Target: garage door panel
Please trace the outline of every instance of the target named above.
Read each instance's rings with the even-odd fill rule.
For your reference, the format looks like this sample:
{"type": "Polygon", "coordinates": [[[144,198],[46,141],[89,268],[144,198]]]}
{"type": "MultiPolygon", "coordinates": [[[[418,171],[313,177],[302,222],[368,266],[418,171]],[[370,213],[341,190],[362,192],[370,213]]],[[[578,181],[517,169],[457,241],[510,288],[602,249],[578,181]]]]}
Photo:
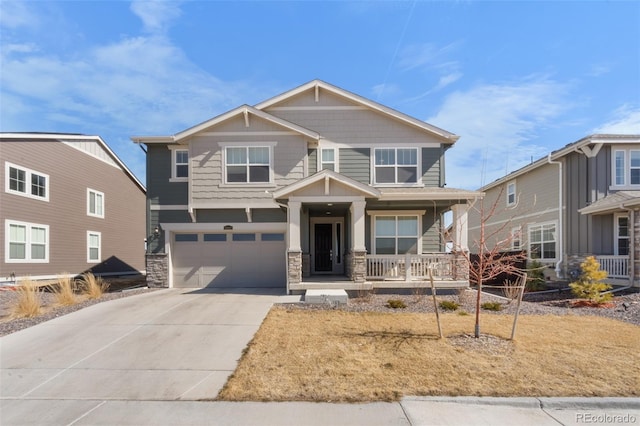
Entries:
{"type": "Polygon", "coordinates": [[[174,287],[284,287],[286,282],[285,245],[284,239],[276,241],[262,241],[260,233],[249,234],[245,233],[235,238],[239,240],[235,242],[232,234],[228,235],[226,239],[207,240],[200,235],[197,242],[175,241],[172,250],[174,283],[174,287]]]}

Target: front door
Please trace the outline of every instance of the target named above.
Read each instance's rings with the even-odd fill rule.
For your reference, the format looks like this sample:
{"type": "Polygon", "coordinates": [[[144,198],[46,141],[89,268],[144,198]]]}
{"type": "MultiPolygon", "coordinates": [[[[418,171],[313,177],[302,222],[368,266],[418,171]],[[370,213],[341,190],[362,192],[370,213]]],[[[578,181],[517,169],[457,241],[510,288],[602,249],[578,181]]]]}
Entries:
{"type": "Polygon", "coordinates": [[[315,236],[315,272],[331,272],[333,268],[333,242],[332,233],[333,227],[331,223],[316,223],[314,228],[315,236]]]}
{"type": "Polygon", "coordinates": [[[343,258],[344,236],[344,222],[342,218],[311,218],[311,247],[312,251],[311,256],[311,261],[312,273],[321,274],[344,274],[343,258]]]}

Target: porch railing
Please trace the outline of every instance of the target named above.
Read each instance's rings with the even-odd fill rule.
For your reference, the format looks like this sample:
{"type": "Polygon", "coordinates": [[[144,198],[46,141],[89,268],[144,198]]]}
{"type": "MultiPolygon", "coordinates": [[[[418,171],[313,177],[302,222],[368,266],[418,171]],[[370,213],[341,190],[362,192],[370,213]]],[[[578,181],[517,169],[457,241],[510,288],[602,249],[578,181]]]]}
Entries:
{"type": "Polygon", "coordinates": [[[608,272],[608,278],[629,278],[629,256],[603,255],[597,255],[596,258],[600,265],[600,269],[608,272]]]}
{"type": "Polygon", "coordinates": [[[367,279],[372,280],[400,280],[404,281],[419,280],[425,280],[429,279],[429,269],[431,269],[433,274],[434,280],[452,280],[456,279],[455,268],[456,270],[456,258],[453,254],[447,253],[431,253],[418,255],[414,254],[398,255],[366,255],[367,279]]]}

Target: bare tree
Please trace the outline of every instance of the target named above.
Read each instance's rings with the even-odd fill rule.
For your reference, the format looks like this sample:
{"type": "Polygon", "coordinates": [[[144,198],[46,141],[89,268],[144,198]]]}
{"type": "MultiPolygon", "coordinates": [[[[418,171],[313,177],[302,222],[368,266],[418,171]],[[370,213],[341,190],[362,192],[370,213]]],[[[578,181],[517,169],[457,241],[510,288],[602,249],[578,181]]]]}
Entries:
{"type": "Polygon", "coordinates": [[[526,253],[522,251],[512,252],[512,244],[516,236],[512,234],[510,227],[513,222],[513,214],[506,220],[497,222],[497,225],[488,226],[490,220],[503,211],[499,206],[505,200],[501,197],[504,191],[504,185],[494,201],[487,206],[483,198],[470,207],[479,215],[479,236],[473,240],[472,245],[477,251],[476,255],[472,255],[470,251],[456,249],[465,260],[469,268],[469,280],[477,285],[477,294],[475,308],[475,329],[474,334],[476,338],[480,337],[480,321],[481,299],[483,283],[496,278],[501,275],[506,274],[521,276],[522,271],[517,267],[518,262],[527,259],[526,253]]]}

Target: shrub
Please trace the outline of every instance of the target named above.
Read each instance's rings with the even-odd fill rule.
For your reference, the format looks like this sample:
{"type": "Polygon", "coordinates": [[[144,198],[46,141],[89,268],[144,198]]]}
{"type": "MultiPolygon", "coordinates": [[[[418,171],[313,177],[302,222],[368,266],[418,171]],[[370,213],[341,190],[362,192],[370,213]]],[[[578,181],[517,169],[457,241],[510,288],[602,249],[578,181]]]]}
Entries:
{"type": "Polygon", "coordinates": [[[501,311],[503,308],[501,303],[497,302],[485,302],[481,304],[481,308],[485,310],[494,311],[501,311]]]}
{"type": "Polygon", "coordinates": [[[30,279],[26,279],[16,290],[17,296],[17,300],[16,300],[12,310],[14,315],[18,317],[28,317],[26,318],[34,317],[40,314],[42,306],[41,291],[40,287],[30,279]]]}
{"type": "Polygon", "coordinates": [[[91,299],[95,299],[100,297],[107,291],[108,287],[108,283],[104,282],[101,277],[96,277],[91,273],[84,273],[80,281],[80,285],[84,294],[91,299]]]}
{"type": "Polygon", "coordinates": [[[76,296],[74,292],[75,288],[75,280],[71,279],[67,274],[63,274],[62,276],[58,277],[57,282],[49,287],[54,296],[57,303],[61,305],[72,305],[76,303],[76,296]]]}
{"type": "Polygon", "coordinates": [[[406,304],[401,300],[397,299],[391,299],[387,301],[387,305],[389,308],[398,309],[402,309],[406,308],[406,304]]]}
{"type": "Polygon", "coordinates": [[[611,293],[603,293],[613,287],[601,281],[607,277],[607,272],[600,270],[600,265],[593,256],[589,256],[581,265],[582,272],[578,280],[569,284],[573,293],[576,297],[586,299],[595,304],[601,304],[609,301],[613,297],[611,293]]]}
{"type": "Polygon", "coordinates": [[[454,311],[458,309],[460,305],[458,303],[451,301],[444,300],[439,302],[439,307],[444,310],[450,311],[454,311]]]}
{"type": "Polygon", "coordinates": [[[546,287],[544,273],[544,266],[539,260],[533,260],[527,264],[527,281],[525,287],[526,291],[537,291],[544,290],[546,287]]]}

